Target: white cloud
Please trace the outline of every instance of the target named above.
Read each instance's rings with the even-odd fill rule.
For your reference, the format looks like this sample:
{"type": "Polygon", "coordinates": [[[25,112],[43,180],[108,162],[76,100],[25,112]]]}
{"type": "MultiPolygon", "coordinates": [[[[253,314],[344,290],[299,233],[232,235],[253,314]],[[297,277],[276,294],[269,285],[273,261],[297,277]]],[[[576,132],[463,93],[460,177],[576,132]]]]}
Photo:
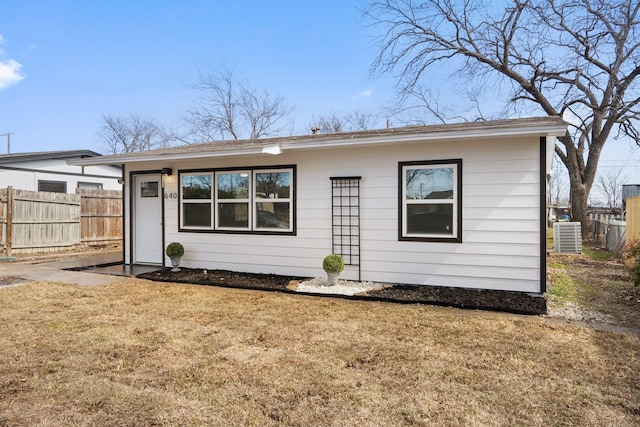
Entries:
{"type": "Polygon", "coordinates": [[[366,89],[352,96],[352,99],[355,100],[361,97],[371,97],[372,95],[372,90],[370,89],[366,89]]]}
{"type": "Polygon", "coordinates": [[[0,61],[0,91],[12,85],[17,83],[26,77],[20,73],[22,66],[21,64],[14,60],[8,60],[4,61],[0,61]]]}
{"type": "MultiPolygon", "coordinates": [[[[21,67],[22,69],[22,64],[12,59],[0,59],[0,91],[12,85],[17,83],[26,77],[20,73],[21,67]]],[[[0,45],[4,44],[4,37],[0,34],[0,45]]],[[[0,47],[0,56],[5,56],[5,51],[0,47]]]]}

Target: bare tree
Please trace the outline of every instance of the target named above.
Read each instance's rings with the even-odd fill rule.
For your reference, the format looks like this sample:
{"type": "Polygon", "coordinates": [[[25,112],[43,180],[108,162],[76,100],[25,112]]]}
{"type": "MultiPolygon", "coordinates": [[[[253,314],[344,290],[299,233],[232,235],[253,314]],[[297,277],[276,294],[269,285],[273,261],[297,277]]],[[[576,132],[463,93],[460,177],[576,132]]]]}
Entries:
{"type": "Polygon", "coordinates": [[[109,154],[114,154],[148,150],[155,148],[165,147],[169,139],[165,134],[162,129],[154,120],[143,118],[133,113],[128,116],[114,116],[106,115],[102,117],[102,127],[99,136],[103,143],[104,143],[109,154]]]}
{"type": "Polygon", "coordinates": [[[316,127],[320,133],[336,133],[371,129],[375,126],[377,119],[374,115],[360,111],[356,111],[340,116],[337,112],[333,111],[328,114],[312,118],[311,128],[316,127]]]}
{"type": "Polygon", "coordinates": [[[627,136],[638,142],[640,133],[637,127],[639,114],[640,36],[638,17],[640,3],[636,0],[609,1],[605,0],[504,0],[499,4],[492,0],[429,0],[416,2],[411,0],[374,0],[364,12],[374,26],[381,29],[380,52],[373,66],[374,72],[393,72],[397,76],[401,99],[445,65],[465,83],[478,86],[497,85],[508,87],[509,94],[504,100],[504,111],[533,113],[537,110],[551,116],[560,116],[571,122],[570,132],[559,140],[554,151],[570,173],[572,215],[586,227],[586,209],[602,148],[610,137],[627,136]]]}
{"type": "Polygon", "coordinates": [[[597,187],[606,198],[607,207],[612,208],[622,208],[622,186],[627,182],[627,178],[623,173],[622,168],[615,169],[605,169],[605,172],[598,175],[597,187]]]}
{"type": "Polygon", "coordinates": [[[317,128],[319,133],[327,134],[330,133],[338,133],[346,131],[348,124],[346,118],[341,116],[335,112],[331,112],[325,115],[321,115],[317,117],[312,118],[312,127],[317,128]]]}
{"type": "Polygon", "coordinates": [[[359,111],[354,111],[346,115],[346,120],[348,124],[350,130],[359,131],[369,130],[374,128],[376,124],[377,120],[376,116],[372,114],[359,111]]]}
{"type": "Polygon", "coordinates": [[[237,81],[234,76],[233,71],[225,67],[217,73],[200,74],[199,81],[195,87],[199,92],[199,102],[193,110],[188,111],[185,119],[192,132],[194,138],[199,141],[213,141],[223,139],[255,139],[271,136],[276,136],[291,124],[286,120],[292,111],[282,96],[272,96],[267,90],[251,88],[247,81],[237,81]]]}

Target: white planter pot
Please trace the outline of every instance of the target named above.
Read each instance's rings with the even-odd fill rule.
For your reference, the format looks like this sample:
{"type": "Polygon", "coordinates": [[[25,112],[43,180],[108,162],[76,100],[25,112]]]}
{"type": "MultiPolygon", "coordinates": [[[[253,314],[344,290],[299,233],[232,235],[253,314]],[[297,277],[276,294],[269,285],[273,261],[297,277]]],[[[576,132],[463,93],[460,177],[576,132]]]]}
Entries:
{"type": "Polygon", "coordinates": [[[171,263],[173,268],[170,270],[173,272],[178,272],[181,270],[177,267],[179,266],[181,261],[181,257],[172,257],[171,259],[171,263]]]}
{"type": "Polygon", "coordinates": [[[339,280],[339,277],[340,273],[331,273],[327,272],[327,285],[331,286],[337,284],[339,280]]]}

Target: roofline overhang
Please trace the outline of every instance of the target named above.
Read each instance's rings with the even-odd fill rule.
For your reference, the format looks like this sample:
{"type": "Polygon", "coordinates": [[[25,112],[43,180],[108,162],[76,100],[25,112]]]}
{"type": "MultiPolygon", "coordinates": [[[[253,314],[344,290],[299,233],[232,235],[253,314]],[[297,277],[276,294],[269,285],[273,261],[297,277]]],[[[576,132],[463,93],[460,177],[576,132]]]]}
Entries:
{"type": "Polygon", "coordinates": [[[315,142],[313,135],[303,140],[298,139],[287,142],[287,138],[278,138],[277,143],[272,139],[256,140],[255,146],[244,148],[215,150],[215,143],[202,144],[202,150],[183,152],[163,152],[163,150],[152,150],[144,154],[138,153],[134,156],[128,153],[81,159],[68,160],[69,164],[85,166],[113,164],[124,164],[214,158],[273,155],[271,148],[276,146],[280,147],[277,154],[287,151],[354,147],[363,145],[370,146],[390,144],[442,141],[455,139],[460,140],[498,138],[513,136],[532,136],[545,137],[549,140],[565,135],[567,130],[567,124],[552,124],[526,125],[512,126],[446,130],[399,133],[390,133],[382,135],[366,136],[356,136],[352,134],[343,135],[339,134],[330,139],[319,139],[315,142]]]}

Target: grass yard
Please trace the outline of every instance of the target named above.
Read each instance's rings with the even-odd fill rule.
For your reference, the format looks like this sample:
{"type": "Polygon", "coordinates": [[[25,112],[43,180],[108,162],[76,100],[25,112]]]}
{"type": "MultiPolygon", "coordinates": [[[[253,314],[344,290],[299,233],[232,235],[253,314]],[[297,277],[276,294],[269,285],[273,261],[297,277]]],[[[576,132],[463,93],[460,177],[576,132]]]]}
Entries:
{"type": "Polygon", "coordinates": [[[129,280],[111,285],[87,288],[53,283],[36,283],[0,289],[0,426],[52,426],[243,425],[340,426],[417,425],[636,426],[640,424],[640,338],[636,335],[565,326],[540,318],[412,305],[398,305],[220,288],[129,280]]]}

